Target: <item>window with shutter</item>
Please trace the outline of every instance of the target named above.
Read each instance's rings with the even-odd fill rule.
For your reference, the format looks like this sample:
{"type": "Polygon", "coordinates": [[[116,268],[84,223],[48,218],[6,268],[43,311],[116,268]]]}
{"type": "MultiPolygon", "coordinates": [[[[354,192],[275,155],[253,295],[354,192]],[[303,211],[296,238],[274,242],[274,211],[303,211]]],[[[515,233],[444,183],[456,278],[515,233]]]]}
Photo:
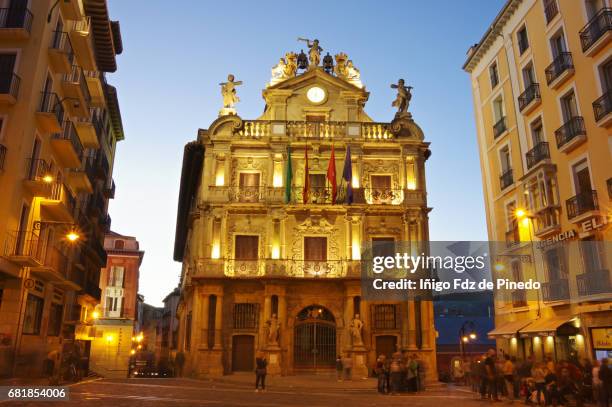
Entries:
{"type": "Polygon", "coordinates": [[[258,260],[258,247],[259,237],[250,235],[235,235],[235,260],[258,260]]]}
{"type": "Polygon", "coordinates": [[[241,202],[255,202],[259,201],[260,183],[260,173],[246,173],[244,172],[239,174],[239,192],[238,194],[241,202]]]}
{"type": "Polygon", "coordinates": [[[327,261],[327,237],[304,237],[304,259],[307,261],[327,261]]]}

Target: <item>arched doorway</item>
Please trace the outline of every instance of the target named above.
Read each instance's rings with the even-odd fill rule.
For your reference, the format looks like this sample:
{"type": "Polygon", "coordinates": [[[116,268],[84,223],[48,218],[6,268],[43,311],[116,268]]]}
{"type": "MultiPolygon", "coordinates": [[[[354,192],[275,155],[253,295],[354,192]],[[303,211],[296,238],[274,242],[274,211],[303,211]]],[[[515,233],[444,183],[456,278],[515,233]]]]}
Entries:
{"type": "Polygon", "coordinates": [[[325,308],[317,305],[313,305],[303,309],[296,317],[294,332],[294,367],[300,369],[334,368],[336,356],[336,326],[333,314],[325,308]]]}

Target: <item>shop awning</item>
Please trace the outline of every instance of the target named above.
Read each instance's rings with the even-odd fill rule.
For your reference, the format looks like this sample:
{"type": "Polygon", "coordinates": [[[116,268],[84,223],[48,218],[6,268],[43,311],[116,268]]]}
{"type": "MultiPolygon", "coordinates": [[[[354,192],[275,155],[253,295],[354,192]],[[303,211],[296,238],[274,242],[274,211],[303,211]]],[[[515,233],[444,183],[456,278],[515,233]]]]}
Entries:
{"type": "Polygon", "coordinates": [[[522,328],[519,333],[522,336],[542,336],[554,334],[560,326],[576,318],[573,316],[558,316],[560,317],[548,318],[541,318],[536,320],[532,322],[528,325],[522,328]]]}
{"type": "Polygon", "coordinates": [[[519,330],[524,327],[528,325],[530,322],[530,320],[520,320],[507,322],[502,324],[498,326],[493,330],[488,333],[488,337],[504,336],[508,336],[508,337],[516,335],[519,330]]]}

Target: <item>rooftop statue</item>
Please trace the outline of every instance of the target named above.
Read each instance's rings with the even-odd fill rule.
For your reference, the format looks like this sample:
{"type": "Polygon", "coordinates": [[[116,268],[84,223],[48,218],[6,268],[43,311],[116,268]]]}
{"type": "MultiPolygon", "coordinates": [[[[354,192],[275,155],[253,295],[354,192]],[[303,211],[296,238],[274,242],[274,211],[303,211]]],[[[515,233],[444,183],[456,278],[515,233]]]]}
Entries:
{"type": "Polygon", "coordinates": [[[306,55],[302,49],[300,53],[297,57],[297,65],[298,69],[303,70],[307,69],[309,64],[308,61],[308,59],[306,55]]]}
{"type": "Polygon", "coordinates": [[[336,65],[334,71],[337,77],[344,79],[347,79],[348,75],[347,66],[348,57],[344,52],[343,54],[342,52],[335,55],[336,65]]]}
{"type": "Polygon", "coordinates": [[[318,66],[320,62],[320,54],[323,49],[319,45],[319,40],[315,39],[312,41],[308,39],[302,38],[298,38],[298,41],[304,41],[309,49],[309,60],[311,69],[318,66]]]}
{"type": "Polygon", "coordinates": [[[334,67],[334,63],[333,58],[328,52],[323,58],[323,68],[325,72],[331,75],[333,73],[334,67]]]}
{"type": "Polygon", "coordinates": [[[231,114],[236,114],[235,112],[234,105],[240,100],[236,93],[236,86],[242,85],[243,81],[235,81],[235,78],[233,74],[229,74],[227,78],[227,82],[220,83],[221,88],[221,92],[223,99],[223,108],[220,112],[220,115],[231,114]]]}
{"type": "Polygon", "coordinates": [[[396,116],[403,116],[407,115],[408,111],[409,104],[412,96],[411,94],[411,90],[414,87],[408,86],[406,88],[405,84],[404,79],[399,79],[397,84],[391,84],[391,88],[397,89],[397,94],[396,99],[392,102],[392,106],[398,108],[398,113],[397,111],[396,116]]]}
{"type": "Polygon", "coordinates": [[[362,89],[363,85],[360,78],[360,72],[353,64],[352,60],[348,60],[346,64],[346,70],[347,80],[352,84],[362,89]]]}
{"type": "Polygon", "coordinates": [[[272,74],[270,82],[267,86],[272,86],[287,79],[296,75],[297,67],[297,55],[293,52],[288,52],[285,54],[285,58],[280,58],[278,64],[273,67],[271,71],[272,74]]]}

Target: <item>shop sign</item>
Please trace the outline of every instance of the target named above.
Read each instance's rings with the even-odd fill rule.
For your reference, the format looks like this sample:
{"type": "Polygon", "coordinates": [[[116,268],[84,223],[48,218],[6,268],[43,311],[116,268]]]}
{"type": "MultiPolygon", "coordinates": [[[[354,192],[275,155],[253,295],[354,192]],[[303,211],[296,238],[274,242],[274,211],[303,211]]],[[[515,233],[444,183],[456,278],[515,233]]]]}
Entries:
{"type": "Polygon", "coordinates": [[[607,328],[592,328],[591,333],[592,341],[594,349],[608,350],[612,350],[612,326],[607,328]]]}
{"type": "Polygon", "coordinates": [[[543,240],[537,242],[537,247],[540,249],[563,241],[568,240],[575,238],[577,234],[574,230],[568,230],[554,235],[547,239],[543,240]]]}

